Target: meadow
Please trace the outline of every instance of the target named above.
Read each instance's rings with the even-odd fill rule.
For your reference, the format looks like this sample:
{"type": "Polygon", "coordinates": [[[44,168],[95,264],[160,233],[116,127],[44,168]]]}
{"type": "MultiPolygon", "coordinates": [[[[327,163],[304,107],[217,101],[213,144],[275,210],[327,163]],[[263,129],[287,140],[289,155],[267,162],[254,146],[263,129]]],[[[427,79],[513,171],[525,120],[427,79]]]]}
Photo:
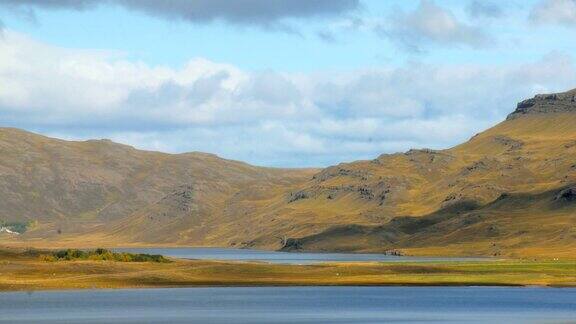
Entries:
{"type": "Polygon", "coordinates": [[[170,262],[140,261],[99,260],[95,258],[57,259],[45,259],[46,251],[10,249],[0,251],[0,291],[28,290],[133,288],[214,286],[382,286],[386,285],[409,286],[527,286],[576,287],[576,261],[570,260],[546,261],[506,260],[463,262],[395,263],[378,262],[358,263],[329,263],[309,265],[290,265],[249,262],[231,262],[170,259],[170,262]]]}

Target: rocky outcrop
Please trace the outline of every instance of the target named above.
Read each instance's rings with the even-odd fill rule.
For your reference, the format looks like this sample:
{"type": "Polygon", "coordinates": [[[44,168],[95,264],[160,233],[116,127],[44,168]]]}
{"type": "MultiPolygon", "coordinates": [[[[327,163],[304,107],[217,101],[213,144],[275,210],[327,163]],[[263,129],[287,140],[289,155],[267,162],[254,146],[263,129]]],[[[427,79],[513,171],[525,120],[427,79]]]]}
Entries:
{"type": "MultiPolygon", "coordinates": [[[[194,196],[194,189],[192,185],[183,185],[179,186],[169,194],[158,203],[167,207],[172,211],[182,212],[185,213],[189,212],[193,209],[194,203],[193,194],[194,196]]],[[[170,214],[174,215],[175,213],[170,214]]]]}
{"type": "Polygon", "coordinates": [[[319,182],[323,182],[331,179],[337,177],[347,177],[353,179],[364,181],[368,180],[372,176],[369,172],[362,170],[355,170],[347,168],[344,164],[339,166],[329,167],[325,169],[319,173],[313,176],[313,179],[319,182]]]}
{"type": "Polygon", "coordinates": [[[284,251],[298,251],[302,249],[302,245],[300,241],[300,240],[293,238],[288,238],[284,243],[281,249],[279,250],[284,251]]]}
{"type": "Polygon", "coordinates": [[[307,192],[303,190],[296,192],[291,192],[288,198],[288,203],[292,203],[297,201],[310,198],[310,194],[307,192]]]}
{"type": "Polygon", "coordinates": [[[562,190],[555,196],[554,200],[557,201],[568,202],[572,202],[576,201],[576,186],[571,186],[573,187],[569,187],[562,190]]]}
{"type": "Polygon", "coordinates": [[[561,93],[551,94],[541,94],[537,95],[533,98],[522,101],[518,104],[516,110],[508,116],[508,120],[517,118],[523,115],[530,114],[555,113],[576,112],[576,89],[570,91],[561,93]]]}
{"type": "Polygon", "coordinates": [[[509,151],[514,151],[518,150],[522,148],[524,144],[522,141],[510,138],[510,137],[502,135],[499,135],[494,137],[494,141],[500,145],[504,146],[509,151]]]}

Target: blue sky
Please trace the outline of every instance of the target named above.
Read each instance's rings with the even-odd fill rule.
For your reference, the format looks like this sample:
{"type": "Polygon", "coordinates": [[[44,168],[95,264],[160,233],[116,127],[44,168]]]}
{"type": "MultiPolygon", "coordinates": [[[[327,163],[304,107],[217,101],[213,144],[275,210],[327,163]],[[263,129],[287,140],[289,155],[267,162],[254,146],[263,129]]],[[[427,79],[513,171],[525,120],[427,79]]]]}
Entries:
{"type": "MultiPolygon", "coordinates": [[[[568,42],[552,41],[546,36],[549,31],[545,29],[537,30],[527,23],[530,9],[537,1],[508,1],[499,7],[507,15],[506,20],[516,22],[504,29],[501,23],[490,21],[481,22],[487,34],[498,34],[502,42],[519,37],[528,31],[536,44],[520,52],[503,44],[480,50],[466,47],[448,48],[436,46],[424,55],[406,53],[376,33],[370,33],[339,27],[354,19],[383,20],[399,11],[411,12],[420,5],[420,1],[360,1],[358,8],[338,17],[310,19],[293,19],[294,32],[274,32],[258,26],[231,26],[221,21],[205,24],[157,18],[111,5],[102,5],[90,10],[77,11],[65,10],[34,10],[34,18],[28,17],[29,13],[15,13],[13,8],[1,10],[3,20],[10,28],[54,45],[75,48],[116,50],[135,60],[142,60],[149,64],[179,67],[193,57],[205,57],[217,62],[230,63],[244,69],[256,70],[305,71],[324,69],[340,69],[362,68],[390,63],[399,64],[412,60],[445,63],[448,58],[453,63],[462,62],[508,63],[518,59],[537,59],[544,53],[551,50],[544,46],[570,47],[574,51],[576,45],[568,42]],[[323,41],[318,34],[331,33],[336,38],[332,41],[323,41]]],[[[461,1],[431,1],[467,19],[467,8],[471,2],[461,1]]],[[[571,31],[564,29],[560,31],[568,37],[571,31]]]]}
{"type": "Polygon", "coordinates": [[[576,0],[461,1],[419,0],[378,1],[364,0],[74,0],[0,0],[0,21],[3,27],[0,42],[0,125],[17,127],[68,139],[108,138],[144,149],[172,152],[204,151],[265,166],[323,166],[415,148],[447,148],[504,119],[517,101],[540,92],[559,91],[576,87],[574,59],[576,45],[576,0]]]}

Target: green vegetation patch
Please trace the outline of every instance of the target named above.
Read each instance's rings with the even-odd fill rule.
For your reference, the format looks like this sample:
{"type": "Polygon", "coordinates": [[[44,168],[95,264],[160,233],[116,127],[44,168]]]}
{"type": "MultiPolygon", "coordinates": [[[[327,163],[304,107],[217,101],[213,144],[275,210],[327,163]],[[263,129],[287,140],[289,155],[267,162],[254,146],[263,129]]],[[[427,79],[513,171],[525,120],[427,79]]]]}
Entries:
{"type": "Polygon", "coordinates": [[[71,249],[55,251],[49,254],[44,254],[40,255],[40,259],[44,261],[68,261],[81,260],[104,261],[131,262],[149,262],[166,263],[171,261],[162,255],[139,254],[127,253],[119,253],[101,248],[93,250],[86,250],[71,249]]]}

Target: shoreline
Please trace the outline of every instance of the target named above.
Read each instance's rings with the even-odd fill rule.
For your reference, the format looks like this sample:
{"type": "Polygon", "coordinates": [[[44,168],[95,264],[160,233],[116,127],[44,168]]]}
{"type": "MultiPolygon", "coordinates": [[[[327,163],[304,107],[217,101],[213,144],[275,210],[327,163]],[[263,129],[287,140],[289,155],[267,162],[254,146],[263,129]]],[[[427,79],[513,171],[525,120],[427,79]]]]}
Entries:
{"type": "Polygon", "coordinates": [[[132,290],[136,291],[141,290],[184,289],[200,289],[223,288],[308,288],[312,287],[325,288],[336,288],[340,287],[355,288],[379,288],[392,287],[399,288],[403,287],[410,288],[504,288],[531,289],[563,289],[576,290],[576,286],[549,286],[527,285],[501,285],[503,284],[493,285],[488,284],[482,285],[440,285],[432,284],[428,285],[418,284],[393,284],[371,285],[318,285],[312,284],[310,285],[218,285],[164,286],[138,287],[104,288],[74,288],[52,289],[29,289],[7,290],[0,290],[0,294],[19,293],[59,292],[108,291],[121,291],[132,290]]]}
{"type": "Polygon", "coordinates": [[[25,292],[87,291],[104,291],[127,290],[140,290],[144,289],[148,290],[157,289],[183,289],[206,288],[289,288],[320,287],[324,288],[337,287],[406,287],[415,288],[419,287],[424,288],[463,288],[472,287],[495,288],[531,288],[554,289],[576,289],[576,284],[572,285],[548,285],[518,284],[486,283],[482,284],[452,283],[446,283],[442,284],[434,283],[427,284],[421,283],[394,283],[376,284],[372,283],[362,284],[331,284],[321,283],[299,284],[239,284],[211,284],[171,285],[131,286],[113,287],[81,287],[59,288],[46,288],[46,287],[5,289],[5,287],[0,287],[0,294],[8,293],[25,292]]]}
{"type": "Polygon", "coordinates": [[[14,252],[0,251],[0,292],[21,291],[87,289],[178,288],[211,287],[247,287],[350,286],[469,287],[473,286],[502,287],[525,287],[576,288],[576,261],[541,261],[509,260],[462,262],[333,262],[307,265],[279,264],[260,262],[170,259],[170,262],[134,262],[85,260],[63,261],[43,261],[36,255],[14,252]]]}
{"type": "Polygon", "coordinates": [[[522,253],[501,254],[496,256],[490,253],[472,253],[467,249],[463,250],[447,248],[439,249],[435,247],[423,248],[403,248],[391,249],[401,253],[401,255],[389,253],[390,249],[386,250],[312,250],[305,249],[296,251],[292,250],[285,251],[280,249],[261,247],[256,247],[252,248],[248,247],[211,246],[182,245],[177,243],[159,244],[137,243],[113,244],[108,244],[90,243],[79,248],[77,240],[73,242],[61,241],[38,242],[34,241],[5,241],[0,244],[0,249],[23,250],[29,249],[38,250],[48,250],[77,249],[86,250],[98,248],[103,248],[112,250],[123,249],[217,249],[247,251],[267,252],[292,254],[296,253],[309,254],[320,254],[381,255],[405,257],[440,258],[471,258],[499,260],[506,259],[520,260],[553,261],[557,260],[576,261],[576,255],[563,253],[559,255],[555,253],[540,254],[522,253]]]}

